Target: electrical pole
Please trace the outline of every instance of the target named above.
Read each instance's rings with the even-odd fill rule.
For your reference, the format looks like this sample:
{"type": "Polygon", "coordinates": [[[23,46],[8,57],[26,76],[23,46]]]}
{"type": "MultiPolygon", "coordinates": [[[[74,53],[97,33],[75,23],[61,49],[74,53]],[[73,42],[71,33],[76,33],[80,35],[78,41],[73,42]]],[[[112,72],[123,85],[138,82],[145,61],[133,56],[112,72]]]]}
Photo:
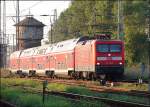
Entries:
{"type": "Polygon", "coordinates": [[[3,66],[5,69],[6,65],[6,56],[7,52],[6,54],[6,48],[8,47],[4,47],[7,45],[5,44],[6,40],[5,42],[6,36],[6,4],[5,0],[3,2],[3,30],[2,43],[2,52],[3,56],[2,59],[3,57],[2,63],[3,61],[3,66]]]}
{"type": "Polygon", "coordinates": [[[51,38],[51,44],[54,43],[54,28],[53,30],[54,25],[57,20],[57,9],[54,9],[54,11],[53,15],[50,15],[50,19],[51,29],[51,36],[50,34],[51,38]],[[51,17],[53,16],[53,23],[51,17]]]}
{"type": "Polygon", "coordinates": [[[93,34],[95,37],[96,31],[96,7],[94,7],[93,10],[93,17],[94,15],[93,20],[94,21],[93,24],[94,22],[93,26],[94,24],[93,29],[93,34]],[[95,29],[94,27],[95,25],[95,29]]]}
{"type": "Polygon", "coordinates": [[[16,51],[15,50],[15,41],[14,43],[15,39],[15,34],[12,34],[13,40],[13,46],[12,50],[14,50],[12,52],[16,51]]]}
{"type": "Polygon", "coordinates": [[[57,20],[57,9],[54,9],[54,24],[57,20]]]}
{"type": "Polygon", "coordinates": [[[118,32],[117,39],[119,39],[123,40],[124,35],[124,31],[123,18],[123,7],[122,3],[123,1],[122,0],[118,0],[118,17],[117,15],[118,19],[118,26],[117,30],[118,32]]]}
{"type": "Polygon", "coordinates": [[[53,37],[52,39],[53,33],[53,25],[51,19],[51,15],[50,18],[50,24],[51,28],[50,33],[51,33],[50,35],[51,41],[51,45],[53,42],[53,37]]]}
{"type": "Polygon", "coordinates": [[[57,9],[54,9],[53,20],[53,24],[51,20],[51,43],[55,42],[54,39],[54,33],[55,33],[53,28],[55,23],[56,23],[57,19],[57,9]]]}
{"type": "Polygon", "coordinates": [[[117,27],[118,32],[117,39],[119,39],[120,29],[120,0],[118,0],[118,29],[117,27]]]}
{"type": "Polygon", "coordinates": [[[120,1],[120,39],[123,40],[124,38],[124,22],[123,9],[123,2],[125,1],[120,1]]]}
{"type": "MultiPolygon", "coordinates": [[[[1,9],[2,11],[1,6],[1,0],[0,1],[0,61],[1,59],[2,58],[1,53],[1,47],[2,37],[1,24],[1,9]]],[[[2,62],[1,60],[0,62],[0,68],[2,63],[2,62]]]]}
{"type": "MultiPolygon", "coordinates": [[[[149,87],[148,85],[149,89],[148,87],[150,93],[150,15],[149,14],[147,15],[148,21],[148,38],[147,36],[148,44],[148,58],[149,56],[148,61],[148,65],[149,79],[149,87]]],[[[150,1],[148,1],[148,13],[150,13],[150,1]]]]}
{"type": "MultiPolygon", "coordinates": [[[[20,13],[19,6],[19,0],[17,0],[16,3],[16,24],[19,23],[20,20],[19,15],[20,14],[19,11],[20,13]]],[[[19,50],[19,26],[16,26],[16,50],[19,50]]]]}
{"type": "Polygon", "coordinates": [[[3,2],[3,35],[2,39],[3,37],[3,42],[2,42],[4,45],[4,41],[6,40],[4,40],[6,32],[6,5],[5,0],[3,2]]]}
{"type": "MultiPolygon", "coordinates": [[[[1,36],[2,38],[1,31],[2,33],[1,28],[1,9],[2,11],[1,6],[1,0],[0,1],[0,44],[1,42],[1,36]]],[[[1,57],[1,56],[0,55],[0,57],[1,57]]]]}
{"type": "Polygon", "coordinates": [[[39,15],[42,16],[50,16],[50,28],[51,26],[50,31],[50,38],[51,44],[54,43],[54,35],[53,37],[54,33],[53,31],[54,31],[53,27],[55,23],[57,20],[57,9],[54,9],[54,13],[51,15],[39,15]],[[53,15],[53,19],[52,21],[52,17],[53,15]]]}
{"type": "Polygon", "coordinates": [[[148,50],[148,76],[149,74],[148,79],[149,83],[148,84],[148,90],[150,93],[150,13],[149,15],[150,11],[150,1],[148,0],[147,0],[148,4],[147,10],[146,21],[146,27],[145,32],[147,36],[148,50]]]}

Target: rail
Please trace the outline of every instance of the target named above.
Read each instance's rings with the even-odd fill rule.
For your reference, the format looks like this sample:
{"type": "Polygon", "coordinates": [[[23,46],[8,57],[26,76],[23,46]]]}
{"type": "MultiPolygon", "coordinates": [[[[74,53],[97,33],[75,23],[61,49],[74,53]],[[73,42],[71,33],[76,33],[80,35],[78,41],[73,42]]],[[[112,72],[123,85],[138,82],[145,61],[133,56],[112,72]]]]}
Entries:
{"type": "MultiPolygon", "coordinates": [[[[102,93],[106,93],[117,94],[121,94],[133,96],[147,97],[150,98],[150,93],[145,91],[130,90],[123,90],[117,89],[110,87],[103,87],[91,85],[86,85],[86,82],[85,85],[81,84],[76,82],[76,83],[71,81],[71,82],[68,80],[64,81],[66,80],[61,80],[63,81],[59,80],[60,81],[55,80],[51,79],[53,80],[49,79],[46,79],[48,80],[48,82],[53,83],[59,83],[69,85],[73,85],[87,87],[88,88],[92,91],[96,91],[102,93]]],[[[40,80],[44,81],[45,79],[41,78],[37,79],[40,80]]]]}
{"type": "Polygon", "coordinates": [[[0,106],[3,107],[17,107],[17,106],[8,102],[1,99],[0,102],[0,106]]]}
{"type": "MultiPolygon", "coordinates": [[[[115,100],[108,98],[99,97],[84,95],[70,93],[66,92],[56,91],[52,91],[46,90],[45,93],[46,94],[50,95],[48,94],[62,96],[66,98],[76,99],[80,100],[83,99],[89,101],[97,101],[95,100],[103,102],[110,105],[110,106],[115,107],[113,106],[118,107],[150,107],[150,105],[138,103],[131,102],[127,101],[129,102],[125,101],[115,100]]],[[[35,88],[27,87],[22,87],[24,90],[35,93],[40,93],[40,94],[44,91],[35,88]]],[[[7,85],[11,87],[13,86],[11,85],[7,85]]]]}

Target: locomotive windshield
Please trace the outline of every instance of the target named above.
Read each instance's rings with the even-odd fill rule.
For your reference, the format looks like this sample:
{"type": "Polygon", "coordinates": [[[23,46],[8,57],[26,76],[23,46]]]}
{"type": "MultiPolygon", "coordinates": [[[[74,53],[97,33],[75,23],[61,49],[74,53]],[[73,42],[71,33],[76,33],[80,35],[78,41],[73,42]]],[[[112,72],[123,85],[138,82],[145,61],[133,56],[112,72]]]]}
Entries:
{"type": "Polygon", "coordinates": [[[98,44],[96,48],[97,52],[121,52],[121,45],[117,44],[98,44]]]}
{"type": "Polygon", "coordinates": [[[121,45],[110,45],[110,52],[121,52],[121,45]]]}
{"type": "Polygon", "coordinates": [[[100,52],[109,52],[109,45],[103,45],[105,44],[101,45],[97,45],[97,51],[100,52]]]}

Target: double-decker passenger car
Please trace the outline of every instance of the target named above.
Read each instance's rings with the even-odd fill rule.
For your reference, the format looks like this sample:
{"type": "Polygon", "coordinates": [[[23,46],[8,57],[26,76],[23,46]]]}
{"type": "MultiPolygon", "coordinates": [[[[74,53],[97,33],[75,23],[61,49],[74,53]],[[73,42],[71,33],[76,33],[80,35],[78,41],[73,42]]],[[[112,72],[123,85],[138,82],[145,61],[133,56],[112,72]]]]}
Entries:
{"type": "Polygon", "coordinates": [[[19,72],[20,68],[20,57],[21,51],[17,51],[13,52],[10,56],[10,60],[9,63],[11,72],[17,72],[15,71],[19,72]]]}
{"type": "Polygon", "coordinates": [[[90,78],[88,79],[96,78],[100,78],[102,74],[103,75],[110,76],[116,75],[120,76],[123,74],[124,70],[124,46],[122,41],[118,40],[108,40],[94,39],[90,39],[86,37],[80,37],[82,38],[72,39],[52,44],[37,47],[19,51],[13,53],[10,57],[10,69],[13,73],[15,72],[22,75],[28,75],[32,76],[37,75],[46,75],[50,77],[58,76],[66,75],[64,76],[69,76],[77,78],[90,78]]]}

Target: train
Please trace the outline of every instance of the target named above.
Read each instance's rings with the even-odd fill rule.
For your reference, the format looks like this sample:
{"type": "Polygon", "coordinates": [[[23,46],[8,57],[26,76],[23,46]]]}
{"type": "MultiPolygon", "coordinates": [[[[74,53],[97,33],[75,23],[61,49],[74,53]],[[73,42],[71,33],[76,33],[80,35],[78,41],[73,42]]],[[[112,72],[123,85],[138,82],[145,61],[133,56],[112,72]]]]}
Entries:
{"type": "Polygon", "coordinates": [[[76,79],[80,78],[85,79],[93,79],[109,77],[113,76],[117,76],[117,78],[121,77],[124,73],[124,42],[120,40],[111,40],[108,35],[101,34],[96,36],[98,37],[96,38],[90,38],[86,36],[67,40],[56,43],[30,48],[23,50],[13,52],[10,56],[10,61],[9,68],[11,72],[17,74],[21,76],[34,76],[38,75],[47,76],[51,78],[56,77],[63,76],[67,76],[72,77],[76,79]]]}

